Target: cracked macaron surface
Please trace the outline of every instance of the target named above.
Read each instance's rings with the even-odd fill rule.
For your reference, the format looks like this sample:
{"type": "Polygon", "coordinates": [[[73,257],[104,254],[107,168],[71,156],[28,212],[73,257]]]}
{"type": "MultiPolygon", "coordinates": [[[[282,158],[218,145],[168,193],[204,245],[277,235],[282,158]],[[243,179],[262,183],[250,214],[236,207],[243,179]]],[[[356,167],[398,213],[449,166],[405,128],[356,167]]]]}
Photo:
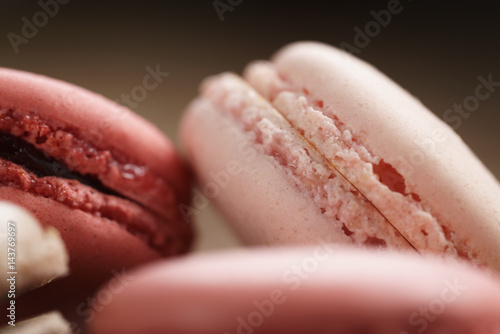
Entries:
{"type": "Polygon", "coordinates": [[[412,250],[419,253],[443,254],[463,258],[500,271],[500,188],[497,181],[456,134],[412,96],[374,68],[344,52],[319,43],[303,42],[293,44],[278,52],[271,60],[251,63],[241,77],[231,73],[225,73],[206,79],[202,85],[200,97],[190,105],[184,119],[182,136],[189,156],[203,185],[217,181],[217,174],[230,172],[229,164],[237,164],[239,169],[212,199],[244,239],[251,243],[279,244],[315,242],[319,240],[412,250]],[[214,145],[204,144],[208,137],[214,145]]]}

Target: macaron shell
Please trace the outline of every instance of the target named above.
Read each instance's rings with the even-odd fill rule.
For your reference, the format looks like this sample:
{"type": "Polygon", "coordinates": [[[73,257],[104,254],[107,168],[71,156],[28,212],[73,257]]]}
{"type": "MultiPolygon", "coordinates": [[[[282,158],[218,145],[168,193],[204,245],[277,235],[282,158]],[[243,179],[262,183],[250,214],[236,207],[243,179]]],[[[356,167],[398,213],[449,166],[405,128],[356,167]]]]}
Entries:
{"type": "Polygon", "coordinates": [[[340,120],[351,127],[353,134],[359,136],[365,144],[395,168],[403,176],[408,187],[418,194],[447,229],[455,233],[471,250],[471,254],[500,272],[500,188],[497,181],[456,134],[418,101],[374,68],[344,52],[319,43],[303,42],[293,44],[278,52],[273,59],[279,73],[288,80],[310,92],[317,98],[322,99],[325,105],[335,110],[340,120]]]}
{"type": "Polygon", "coordinates": [[[44,76],[11,69],[0,68],[0,110],[5,110],[11,108],[34,111],[40,116],[50,119],[66,122],[77,126],[85,137],[96,146],[112,148],[131,155],[139,162],[151,169],[154,173],[174,186],[181,201],[185,201],[189,196],[188,187],[190,180],[187,170],[177,154],[173,145],[164,136],[159,129],[126,108],[97,94],[71,84],[44,76]]]}
{"type": "Polygon", "coordinates": [[[34,196],[26,192],[8,187],[0,186],[0,199],[28,208],[32,214],[36,216],[43,226],[52,226],[59,231],[70,255],[70,267],[71,275],[85,285],[91,285],[100,282],[111,274],[111,270],[134,265],[159,258],[159,254],[142,241],[135,237],[115,222],[102,218],[96,217],[79,210],[75,210],[52,200],[39,196],[34,196]]]}
{"type": "MultiPolygon", "coordinates": [[[[282,170],[277,169],[269,158],[256,150],[253,145],[232,120],[225,116],[211,103],[203,99],[197,99],[190,105],[182,121],[181,134],[188,155],[201,182],[201,191],[203,195],[214,202],[243,239],[250,244],[258,244],[264,242],[271,244],[307,244],[323,241],[348,243],[349,239],[344,235],[332,232],[330,223],[310,199],[303,194],[282,170]]],[[[187,214],[195,217],[204,207],[198,206],[196,196],[187,214]]]]}
{"type": "Polygon", "coordinates": [[[1,332],[7,334],[68,334],[72,333],[71,327],[69,323],[62,317],[60,313],[56,312],[52,312],[50,313],[41,315],[31,319],[17,323],[15,327],[9,326],[5,328],[0,329],[1,332]]]}
{"type": "Polygon", "coordinates": [[[168,332],[183,333],[231,333],[244,332],[269,333],[325,333],[329,332],[352,333],[356,330],[369,333],[414,331],[422,329],[422,317],[419,313],[423,306],[431,310],[432,321],[424,321],[427,332],[432,333],[441,328],[455,328],[477,333],[479,328],[500,322],[500,282],[490,274],[460,263],[431,259],[424,260],[411,254],[381,253],[341,248],[324,244],[313,247],[290,249],[255,249],[193,256],[153,265],[133,273],[130,283],[107,304],[91,323],[91,334],[119,332],[124,334],[145,332],[152,333],[168,332]]]}

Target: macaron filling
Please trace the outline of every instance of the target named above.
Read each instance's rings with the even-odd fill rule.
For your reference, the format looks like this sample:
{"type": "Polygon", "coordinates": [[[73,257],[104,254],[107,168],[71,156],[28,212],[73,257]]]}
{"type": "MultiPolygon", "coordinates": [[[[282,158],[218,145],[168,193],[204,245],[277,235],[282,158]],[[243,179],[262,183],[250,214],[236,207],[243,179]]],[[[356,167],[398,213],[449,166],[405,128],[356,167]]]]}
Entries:
{"type": "Polygon", "coordinates": [[[7,160],[21,166],[38,177],[54,176],[69,179],[76,180],[95,189],[101,193],[122,197],[122,196],[106,187],[96,178],[89,175],[83,175],[71,170],[56,160],[44,154],[38,150],[32,145],[12,135],[6,133],[0,132],[0,158],[7,160]]]}
{"type": "Polygon", "coordinates": [[[155,175],[146,167],[126,160],[125,155],[115,151],[98,147],[73,126],[59,122],[42,119],[33,113],[7,109],[1,109],[0,117],[0,186],[8,186],[39,196],[52,199],[69,207],[77,209],[117,224],[161,253],[172,254],[174,249],[183,247],[174,226],[177,221],[175,217],[176,200],[174,190],[164,181],[155,175]],[[161,197],[166,205],[154,205],[152,199],[157,199],[161,197]]]}
{"type": "Polygon", "coordinates": [[[207,80],[202,89],[202,95],[235,120],[251,141],[285,171],[299,188],[303,188],[318,207],[332,222],[332,228],[348,237],[355,244],[389,245],[394,248],[411,248],[421,252],[458,255],[469,259],[473,258],[466,245],[454,239],[454,233],[443,226],[422,199],[406,183],[403,177],[389,164],[372,152],[369,146],[364,144],[362,138],[353,133],[321,100],[314,97],[304,88],[295,86],[281,77],[270,63],[257,63],[248,69],[245,76],[249,84],[231,74],[226,74],[207,80]]]}

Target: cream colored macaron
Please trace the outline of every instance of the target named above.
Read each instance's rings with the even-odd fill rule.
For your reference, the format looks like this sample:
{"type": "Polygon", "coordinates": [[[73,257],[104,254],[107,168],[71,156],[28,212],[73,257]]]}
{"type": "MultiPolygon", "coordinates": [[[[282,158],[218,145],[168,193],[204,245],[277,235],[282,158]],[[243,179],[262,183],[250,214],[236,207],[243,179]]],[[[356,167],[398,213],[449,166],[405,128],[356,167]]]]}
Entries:
{"type": "Polygon", "coordinates": [[[49,282],[55,278],[65,276],[69,270],[68,266],[69,258],[63,242],[58,232],[53,228],[44,229],[36,219],[25,210],[13,204],[5,202],[0,202],[0,214],[1,218],[0,229],[0,270],[2,279],[0,280],[1,300],[8,298],[15,300],[15,297],[8,297],[13,286],[15,295],[36,288],[49,282]]]}
{"type": "Polygon", "coordinates": [[[50,313],[45,314],[26,320],[17,323],[15,327],[11,326],[0,328],[0,333],[11,334],[68,334],[73,333],[70,325],[63,317],[59,312],[54,311],[50,313]]]}

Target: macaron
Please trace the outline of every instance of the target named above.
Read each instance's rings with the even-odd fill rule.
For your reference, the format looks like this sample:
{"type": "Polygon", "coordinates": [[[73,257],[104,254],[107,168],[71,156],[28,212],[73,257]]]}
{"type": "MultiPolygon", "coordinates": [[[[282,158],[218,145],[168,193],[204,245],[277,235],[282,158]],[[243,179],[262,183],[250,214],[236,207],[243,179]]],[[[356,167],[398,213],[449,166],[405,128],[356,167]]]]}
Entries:
{"type": "MultiPolygon", "coordinates": [[[[185,253],[189,249],[193,236],[191,225],[181,214],[178,207],[189,200],[190,174],[171,142],[159,129],[128,109],[99,95],[74,85],[40,75],[9,69],[0,69],[0,199],[17,204],[27,209],[45,226],[52,226],[58,230],[68,250],[70,259],[70,280],[65,289],[55,289],[58,294],[65,293],[69,296],[78,291],[86,291],[82,286],[93,288],[117,271],[162,257],[185,253]]],[[[35,301],[48,306],[56,296],[47,301],[40,297],[35,301]]],[[[27,302],[23,305],[31,305],[35,303],[27,302]]]]}
{"type": "Polygon", "coordinates": [[[22,293],[46,284],[54,279],[66,276],[69,272],[68,263],[68,254],[58,231],[51,227],[44,229],[34,217],[25,210],[18,206],[5,202],[0,202],[0,255],[1,259],[0,264],[1,279],[0,284],[0,301],[13,300],[22,293]]]}
{"type": "Polygon", "coordinates": [[[129,284],[117,291],[116,284],[105,286],[97,296],[90,322],[90,334],[117,333],[174,333],[191,334],[242,333],[423,333],[494,333],[493,329],[500,324],[500,281],[486,271],[458,261],[430,258],[425,260],[416,254],[395,252],[378,253],[351,247],[339,247],[329,244],[321,244],[314,247],[248,249],[206,254],[197,254],[182,258],[153,264],[132,273],[129,284]],[[99,297],[116,290],[111,301],[99,297]]]}
{"type": "MultiPolygon", "coordinates": [[[[242,77],[232,73],[224,73],[206,79],[201,86],[200,96],[190,104],[183,119],[181,134],[184,147],[200,181],[201,194],[211,199],[243,239],[250,244],[304,244],[325,241],[369,247],[409,250],[421,254],[437,254],[466,259],[500,272],[500,184],[455,132],[416,99],[372,66],[341,50],[316,42],[298,42],[285,47],[274,55],[270,61],[256,61],[247,66],[242,77]]],[[[186,216],[196,216],[201,209],[194,205],[183,208],[186,216]]]]}
{"type": "Polygon", "coordinates": [[[73,333],[70,324],[64,319],[60,313],[56,312],[52,312],[50,313],[44,314],[31,319],[22,321],[17,323],[15,327],[11,326],[2,328],[0,328],[0,332],[7,334],[68,334],[73,333]]]}

